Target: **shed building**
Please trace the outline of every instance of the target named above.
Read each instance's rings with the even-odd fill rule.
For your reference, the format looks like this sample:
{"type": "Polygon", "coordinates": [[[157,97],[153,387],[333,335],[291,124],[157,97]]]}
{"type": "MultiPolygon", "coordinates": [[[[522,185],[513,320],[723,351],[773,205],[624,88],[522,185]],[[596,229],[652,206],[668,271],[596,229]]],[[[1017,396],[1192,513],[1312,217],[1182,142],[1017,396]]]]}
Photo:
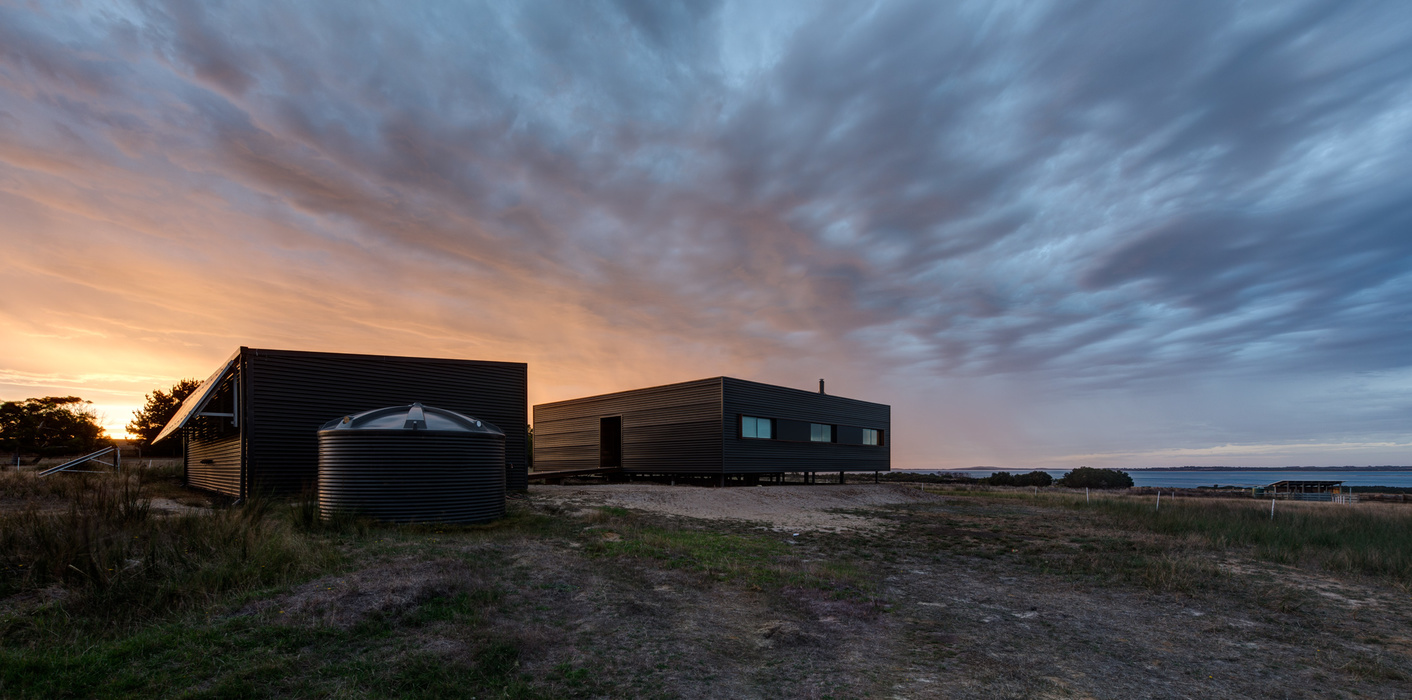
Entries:
{"type": "Polygon", "coordinates": [[[1281,480],[1253,491],[1256,495],[1295,500],[1320,501],[1348,501],[1350,489],[1345,489],[1343,480],[1281,480]]]}
{"type": "Polygon", "coordinates": [[[873,472],[890,470],[890,406],[828,394],[815,392],[724,377],[713,378],[536,405],[533,409],[535,442],[534,468],[538,472],[619,467],[624,473],[716,476],[735,475],[775,475],[791,472],[873,472]]]}
{"type": "Polygon", "coordinates": [[[523,363],[240,348],[188,397],[154,442],[178,435],[183,439],[186,481],[191,486],[241,498],[253,493],[290,494],[315,485],[318,471],[318,429],[330,419],[392,405],[428,404],[487,420],[504,431],[508,489],[527,488],[527,365],[523,363]]]}

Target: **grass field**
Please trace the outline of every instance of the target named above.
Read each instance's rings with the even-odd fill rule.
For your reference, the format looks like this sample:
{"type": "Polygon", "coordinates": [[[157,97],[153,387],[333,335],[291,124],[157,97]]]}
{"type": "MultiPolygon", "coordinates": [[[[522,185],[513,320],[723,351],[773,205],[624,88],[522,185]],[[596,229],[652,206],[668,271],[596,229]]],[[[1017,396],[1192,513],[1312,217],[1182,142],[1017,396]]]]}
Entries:
{"type": "Polygon", "coordinates": [[[1033,492],[1022,489],[955,491],[931,489],[939,493],[973,496],[983,492],[987,498],[1020,500],[1044,507],[1060,507],[1079,513],[1086,513],[1114,528],[1147,531],[1176,539],[1197,538],[1206,549],[1218,551],[1238,549],[1261,560],[1337,572],[1376,576],[1412,591],[1412,510],[1402,505],[1367,503],[1353,505],[1279,500],[1272,510],[1270,500],[1240,499],[1172,498],[1170,492],[1159,505],[1156,495],[1139,497],[1101,494],[1088,498],[1083,493],[1049,489],[1033,492]]]}
{"type": "MultiPolygon", "coordinates": [[[[544,487],[511,504],[509,517],[481,527],[394,526],[352,521],[321,523],[301,499],[163,510],[153,506],[205,498],[180,489],[171,470],[117,477],[93,475],[46,480],[0,472],[0,697],[762,697],[1397,697],[1412,679],[1407,557],[1412,508],[1281,502],[1271,522],[1267,502],[1162,500],[1107,496],[1085,503],[1082,494],[928,486],[910,503],[855,511],[880,526],[871,530],[782,532],[752,522],[687,518],[573,501],[574,487],[544,487]]],[[[672,493],[710,499],[732,491],[681,487],[672,493]]]]}

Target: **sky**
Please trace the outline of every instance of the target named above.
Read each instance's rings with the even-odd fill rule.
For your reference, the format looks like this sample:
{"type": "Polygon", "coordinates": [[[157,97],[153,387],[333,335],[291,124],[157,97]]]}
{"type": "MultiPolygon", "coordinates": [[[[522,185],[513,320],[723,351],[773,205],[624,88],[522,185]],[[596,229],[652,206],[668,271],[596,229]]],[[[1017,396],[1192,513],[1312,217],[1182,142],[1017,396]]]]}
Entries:
{"type": "Polygon", "coordinates": [[[1363,465],[1412,464],[1412,5],[1390,2],[667,2],[0,2],[0,400],[70,393],[91,400],[116,435],[149,390],[208,375],[239,346],[529,362],[531,404],[722,374],[812,390],[825,377],[830,393],[892,405],[893,468],[1363,465]]]}

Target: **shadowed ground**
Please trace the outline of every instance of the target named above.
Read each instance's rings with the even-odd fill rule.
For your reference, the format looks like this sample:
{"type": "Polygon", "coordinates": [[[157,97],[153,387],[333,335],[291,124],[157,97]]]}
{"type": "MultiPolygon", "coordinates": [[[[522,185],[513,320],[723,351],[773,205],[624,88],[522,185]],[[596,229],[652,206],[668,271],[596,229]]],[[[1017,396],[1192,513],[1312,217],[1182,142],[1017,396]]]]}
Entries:
{"type": "MultiPolygon", "coordinates": [[[[953,492],[896,485],[705,488],[626,485],[536,487],[496,524],[468,527],[382,526],[354,522],[317,525],[299,517],[300,505],[272,507],[270,536],[336,555],[270,580],[258,580],[195,600],[181,598],[137,621],[91,605],[109,594],[72,582],[26,587],[12,573],[3,606],[0,694],[10,697],[181,695],[193,696],[424,697],[481,693],[497,697],[1056,697],[1396,697],[1412,678],[1408,582],[1397,573],[1370,574],[1307,550],[1302,556],[1171,529],[1169,523],[1125,513],[1130,502],[1145,514],[1148,502],[1114,497],[1090,506],[1063,494],[1034,495],[1006,489],[953,492]]],[[[1412,510],[1370,505],[1363,513],[1406,525],[1412,510]]],[[[204,515],[149,515],[160,524],[232,512],[218,507],[204,515]]],[[[1329,504],[1291,504],[1323,518],[1329,504]]],[[[1191,508],[1242,508],[1259,504],[1192,504],[1191,508]]]]}

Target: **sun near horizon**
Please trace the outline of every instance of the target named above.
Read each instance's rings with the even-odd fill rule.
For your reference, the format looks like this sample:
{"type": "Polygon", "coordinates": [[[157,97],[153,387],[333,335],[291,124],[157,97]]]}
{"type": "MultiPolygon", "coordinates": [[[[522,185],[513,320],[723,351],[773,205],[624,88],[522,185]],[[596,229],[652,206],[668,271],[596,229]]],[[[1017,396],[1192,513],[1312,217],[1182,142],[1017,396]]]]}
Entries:
{"type": "Polygon", "coordinates": [[[204,377],[238,346],[527,362],[532,403],[721,375],[807,389],[823,376],[839,394],[893,405],[898,468],[1344,464],[1412,464],[1412,294],[1412,105],[1411,34],[1399,3],[1148,7],[897,3],[832,5],[721,3],[696,6],[539,8],[458,6],[386,15],[375,8],[128,5],[0,8],[0,400],[74,394],[92,401],[116,437],[148,391],[204,377]]]}

